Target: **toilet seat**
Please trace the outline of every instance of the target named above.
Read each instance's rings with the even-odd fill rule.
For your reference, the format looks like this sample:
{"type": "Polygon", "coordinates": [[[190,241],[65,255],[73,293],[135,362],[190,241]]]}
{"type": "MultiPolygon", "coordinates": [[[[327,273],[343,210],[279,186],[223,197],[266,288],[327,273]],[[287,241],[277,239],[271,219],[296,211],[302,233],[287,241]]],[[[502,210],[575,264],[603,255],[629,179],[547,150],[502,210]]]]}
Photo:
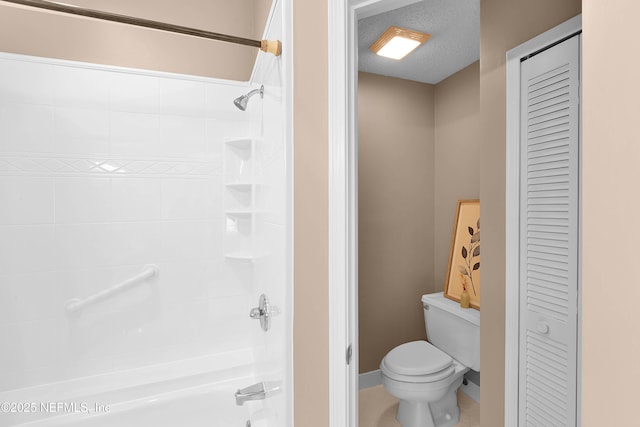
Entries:
{"type": "Polygon", "coordinates": [[[390,351],[381,362],[381,366],[382,373],[391,379],[398,381],[416,383],[423,383],[439,381],[452,375],[455,370],[453,359],[448,355],[426,341],[413,341],[399,346],[390,351]]]}

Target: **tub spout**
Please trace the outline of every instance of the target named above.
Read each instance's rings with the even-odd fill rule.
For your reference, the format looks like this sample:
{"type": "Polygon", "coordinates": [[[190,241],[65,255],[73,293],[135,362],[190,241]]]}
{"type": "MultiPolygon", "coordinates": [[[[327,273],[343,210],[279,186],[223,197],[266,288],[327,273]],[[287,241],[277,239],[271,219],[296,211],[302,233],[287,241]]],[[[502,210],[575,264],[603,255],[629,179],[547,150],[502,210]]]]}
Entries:
{"type": "Polygon", "coordinates": [[[279,382],[261,382],[242,389],[238,389],[235,394],[236,404],[239,406],[243,405],[246,401],[255,400],[262,400],[267,398],[280,391],[281,387],[279,382]]]}

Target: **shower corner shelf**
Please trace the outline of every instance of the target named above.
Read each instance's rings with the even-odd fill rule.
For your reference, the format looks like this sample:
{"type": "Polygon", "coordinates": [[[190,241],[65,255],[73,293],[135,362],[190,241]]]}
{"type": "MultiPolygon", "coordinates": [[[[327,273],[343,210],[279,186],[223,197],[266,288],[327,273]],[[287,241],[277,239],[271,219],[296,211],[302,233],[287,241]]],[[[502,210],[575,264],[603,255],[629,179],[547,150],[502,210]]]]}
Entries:
{"type": "Polygon", "coordinates": [[[223,143],[229,147],[232,147],[236,149],[245,150],[250,150],[253,143],[259,143],[262,141],[260,138],[242,137],[238,137],[234,138],[225,138],[223,143]]]}
{"type": "Polygon", "coordinates": [[[265,187],[266,185],[262,183],[258,182],[228,182],[230,183],[225,183],[225,187],[232,190],[244,192],[248,192],[255,188],[261,187],[265,187]]]}
{"type": "Polygon", "coordinates": [[[226,182],[225,187],[231,190],[239,191],[240,192],[247,192],[251,191],[254,184],[250,183],[227,183],[226,182]]]}
{"type": "Polygon", "coordinates": [[[250,219],[252,216],[257,215],[262,215],[267,213],[266,211],[250,210],[229,210],[225,211],[225,215],[232,218],[239,219],[250,219]]]}
{"type": "Polygon", "coordinates": [[[260,211],[256,208],[261,205],[266,195],[262,189],[268,186],[261,182],[260,173],[261,169],[257,166],[262,154],[260,144],[263,139],[247,137],[224,138],[225,179],[224,186],[227,194],[224,213],[227,218],[241,223],[228,234],[229,247],[235,248],[225,254],[225,259],[230,262],[251,266],[260,259],[269,255],[255,251],[259,246],[256,235],[258,215],[260,211]],[[239,234],[245,236],[240,240],[239,234]]]}
{"type": "Polygon", "coordinates": [[[234,211],[228,210],[230,211],[225,211],[225,215],[233,219],[245,220],[251,218],[254,212],[249,210],[232,210],[234,211]]]}
{"type": "Polygon", "coordinates": [[[225,258],[229,261],[241,263],[253,263],[259,260],[267,257],[269,255],[266,253],[261,253],[239,252],[235,252],[231,253],[225,254],[225,258]]]}

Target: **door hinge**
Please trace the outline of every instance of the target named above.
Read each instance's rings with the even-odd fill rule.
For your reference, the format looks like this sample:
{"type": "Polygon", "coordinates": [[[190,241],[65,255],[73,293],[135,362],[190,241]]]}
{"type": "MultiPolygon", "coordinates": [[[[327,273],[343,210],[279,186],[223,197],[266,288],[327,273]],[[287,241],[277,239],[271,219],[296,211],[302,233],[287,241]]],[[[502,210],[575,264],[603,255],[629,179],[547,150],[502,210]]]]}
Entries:
{"type": "Polygon", "coordinates": [[[352,353],[353,353],[352,349],[352,345],[351,344],[347,347],[346,354],[346,361],[347,365],[351,365],[350,364],[352,357],[352,353]]]}

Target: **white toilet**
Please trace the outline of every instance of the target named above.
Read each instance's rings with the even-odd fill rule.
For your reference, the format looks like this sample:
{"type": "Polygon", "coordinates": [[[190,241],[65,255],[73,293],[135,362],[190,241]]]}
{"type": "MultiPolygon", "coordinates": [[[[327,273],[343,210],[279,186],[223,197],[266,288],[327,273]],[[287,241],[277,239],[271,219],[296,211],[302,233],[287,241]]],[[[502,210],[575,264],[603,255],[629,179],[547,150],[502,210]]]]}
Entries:
{"type": "Polygon", "coordinates": [[[446,427],[453,426],[459,422],[459,409],[457,403],[457,390],[462,383],[464,374],[470,369],[480,371],[480,311],[473,309],[462,309],[457,302],[447,299],[441,292],[422,296],[422,300],[428,341],[415,341],[403,344],[392,349],[381,362],[382,383],[387,392],[398,398],[400,402],[396,418],[403,427],[446,427]]]}

